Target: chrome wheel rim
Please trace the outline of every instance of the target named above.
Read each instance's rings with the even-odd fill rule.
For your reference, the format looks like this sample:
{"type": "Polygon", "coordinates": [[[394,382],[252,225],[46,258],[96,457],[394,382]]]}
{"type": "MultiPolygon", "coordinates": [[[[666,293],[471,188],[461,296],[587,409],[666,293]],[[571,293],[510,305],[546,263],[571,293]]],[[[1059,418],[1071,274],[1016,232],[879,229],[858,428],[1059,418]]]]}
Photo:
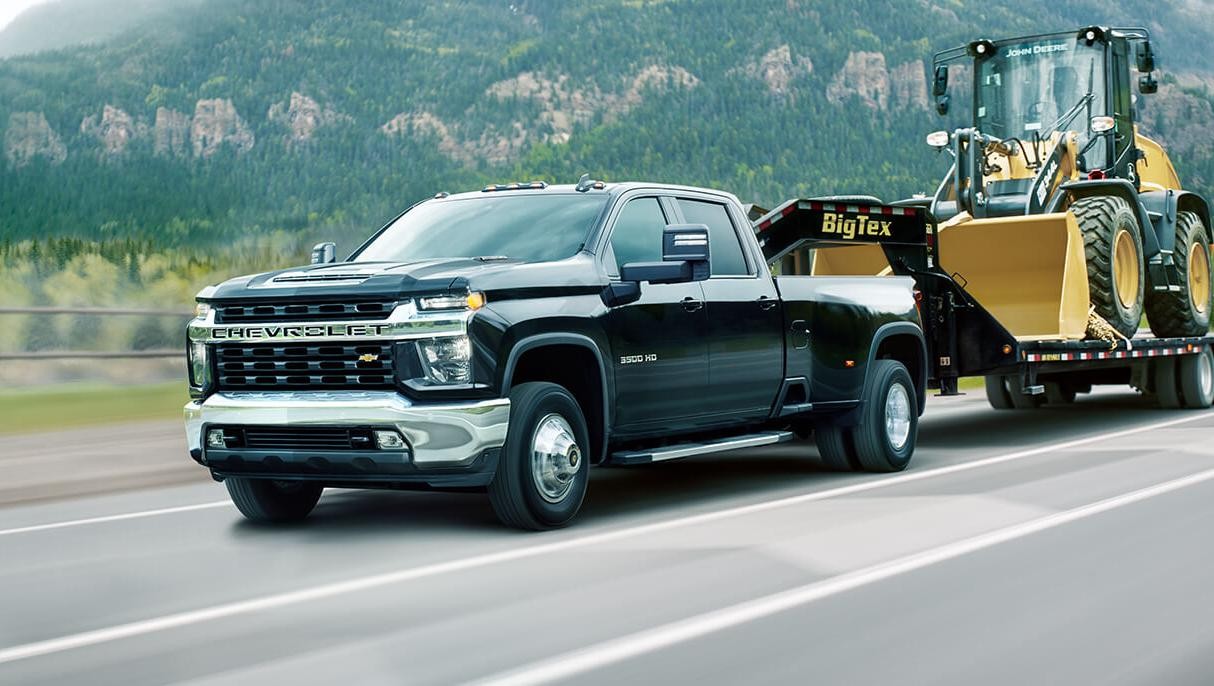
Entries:
{"type": "Polygon", "coordinates": [[[531,472],[534,483],[540,495],[549,503],[559,503],[570,493],[582,460],[582,456],[570,423],[561,415],[553,413],[545,416],[537,423],[531,442],[531,472]]]}
{"type": "Polygon", "coordinates": [[[903,385],[895,383],[890,388],[885,401],[885,427],[890,444],[896,450],[900,450],[905,446],[910,434],[911,422],[911,407],[909,395],[903,385]]]}

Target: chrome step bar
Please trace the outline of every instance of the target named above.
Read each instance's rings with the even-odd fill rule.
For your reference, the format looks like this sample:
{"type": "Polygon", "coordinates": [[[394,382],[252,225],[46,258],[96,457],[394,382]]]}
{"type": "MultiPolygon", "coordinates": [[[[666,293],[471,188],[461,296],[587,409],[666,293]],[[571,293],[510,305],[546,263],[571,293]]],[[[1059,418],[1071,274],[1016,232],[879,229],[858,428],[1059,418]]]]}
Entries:
{"type": "Polygon", "coordinates": [[[711,441],[678,444],[645,451],[624,451],[613,453],[608,464],[623,465],[644,464],[732,450],[786,442],[796,439],[796,434],[788,431],[769,431],[719,439],[711,441]]]}

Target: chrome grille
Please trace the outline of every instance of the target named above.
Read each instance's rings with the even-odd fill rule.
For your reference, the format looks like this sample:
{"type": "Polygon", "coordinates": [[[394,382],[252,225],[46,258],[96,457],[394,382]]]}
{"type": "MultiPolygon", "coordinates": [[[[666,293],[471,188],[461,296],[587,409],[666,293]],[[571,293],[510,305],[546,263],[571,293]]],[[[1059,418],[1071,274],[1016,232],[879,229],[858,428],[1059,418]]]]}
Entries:
{"type": "Polygon", "coordinates": [[[331,344],[221,344],[216,347],[216,377],[218,390],[266,390],[389,389],[394,388],[392,349],[391,343],[331,344]]]}
{"type": "Polygon", "coordinates": [[[364,320],[385,319],[390,315],[398,303],[394,301],[371,300],[365,301],[338,303],[283,303],[236,305],[222,305],[216,308],[216,323],[273,322],[290,322],[328,320],[364,320]]]}

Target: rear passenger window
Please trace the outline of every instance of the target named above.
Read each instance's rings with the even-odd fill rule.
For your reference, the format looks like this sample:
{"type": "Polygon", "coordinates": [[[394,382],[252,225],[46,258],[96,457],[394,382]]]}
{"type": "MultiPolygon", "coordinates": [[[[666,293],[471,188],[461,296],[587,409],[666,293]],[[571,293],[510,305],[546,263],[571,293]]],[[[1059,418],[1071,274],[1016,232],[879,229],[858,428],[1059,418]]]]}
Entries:
{"type": "Polygon", "coordinates": [[[708,225],[710,235],[710,256],[712,276],[728,276],[749,275],[740,243],[725,206],[717,203],[685,199],[678,199],[685,223],[708,225]]]}
{"type": "Polygon", "coordinates": [[[658,199],[650,197],[631,200],[624,207],[617,218],[610,242],[610,246],[615,258],[616,274],[620,266],[637,262],[660,262],[662,258],[662,235],[667,222],[658,199]]]}

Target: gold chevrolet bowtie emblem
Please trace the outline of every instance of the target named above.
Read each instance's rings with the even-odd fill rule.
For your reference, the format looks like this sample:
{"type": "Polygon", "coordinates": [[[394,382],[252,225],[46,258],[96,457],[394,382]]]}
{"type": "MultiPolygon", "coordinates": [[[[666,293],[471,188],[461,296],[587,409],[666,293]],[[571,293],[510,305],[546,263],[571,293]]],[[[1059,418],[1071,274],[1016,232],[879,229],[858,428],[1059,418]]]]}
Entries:
{"type": "Polygon", "coordinates": [[[370,353],[366,353],[359,356],[358,360],[361,362],[373,362],[379,360],[379,355],[370,353]]]}

